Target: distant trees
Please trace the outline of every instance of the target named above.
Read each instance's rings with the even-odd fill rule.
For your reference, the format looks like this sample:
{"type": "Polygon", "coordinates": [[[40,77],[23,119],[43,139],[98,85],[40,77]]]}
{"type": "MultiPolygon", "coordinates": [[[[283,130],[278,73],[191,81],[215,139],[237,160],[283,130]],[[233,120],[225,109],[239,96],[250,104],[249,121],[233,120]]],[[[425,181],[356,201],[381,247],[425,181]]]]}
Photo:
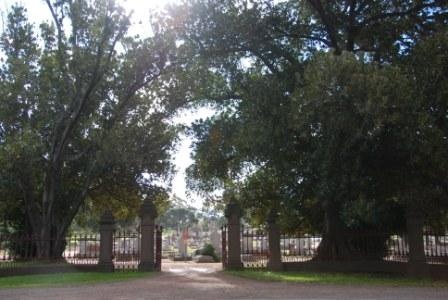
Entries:
{"type": "Polygon", "coordinates": [[[184,207],[174,207],[169,209],[159,218],[158,222],[166,228],[175,230],[187,228],[197,224],[199,220],[195,209],[184,207]]]}

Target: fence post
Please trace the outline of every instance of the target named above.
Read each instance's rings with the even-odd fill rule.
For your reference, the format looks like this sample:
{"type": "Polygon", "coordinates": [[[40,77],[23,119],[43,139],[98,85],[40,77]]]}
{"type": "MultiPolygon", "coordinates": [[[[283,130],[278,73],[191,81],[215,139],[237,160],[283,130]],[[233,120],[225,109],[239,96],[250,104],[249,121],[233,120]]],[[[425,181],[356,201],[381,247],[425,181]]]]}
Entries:
{"type": "Polygon", "coordinates": [[[155,267],[156,271],[161,271],[162,263],[162,237],[163,227],[161,226],[156,226],[156,260],[155,267]]]}
{"type": "Polygon", "coordinates": [[[426,264],[423,235],[423,225],[424,221],[423,216],[420,212],[414,211],[409,211],[406,216],[406,221],[408,237],[409,249],[409,258],[407,266],[407,274],[412,277],[425,277],[429,276],[429,270],[426,264]]]}
{"type": "Polygon", "coordinates": [[[228,248],[226,269],[241,269],[243,266],[241,259],[241,225],[240,220],[241,214],[241,210],[240,206],[236,203],[228,203],[225,210],[225,215],[227,219],[228,226],[227,237],[228,248]]]}
{"type": "Polygon", "coordinates": [[[156,209],[151,199],[146,198],[143,203],[140,210],[141,226],[140,225],[141,230],[140,257],[140,262],[138,268],[139,271],[153,271],[155,267],[154,244],[154,229],[155,231],[154,221],[157,216],[156,209]]]}
{"type": "Polygon", "coordinates": [[[221,228],[221,249],[222,265],[223,269],[226,269],[227,267],[227,226],[225,225],[224,224],[221,228]]]}
{"type": "Polygon", "coordinates": [[[269,252],[269,256],[267,266],[269,270],[274,271],[281,271],[283,268],[281,257],[281,250],[280,243],[281,235],[279,226],[277,223],[277,210],[272,210],[268,217],[268,236],[269,252]]]}
{"type": "Polygon", "coordinates": [[[115,220],[110,210],[107,210],[102,216],[100,220],[100,252],[98,265],[100,271],[105,272],[114,272],[113,255],[113,233],[115,229],[115,220]]]}

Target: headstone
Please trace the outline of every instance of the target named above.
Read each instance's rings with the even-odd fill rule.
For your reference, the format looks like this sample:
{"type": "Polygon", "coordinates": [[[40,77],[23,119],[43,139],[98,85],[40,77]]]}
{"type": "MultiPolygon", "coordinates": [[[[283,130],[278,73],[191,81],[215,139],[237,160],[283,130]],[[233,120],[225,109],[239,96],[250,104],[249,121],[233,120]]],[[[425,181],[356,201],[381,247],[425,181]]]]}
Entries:
{"type": "Polygon", "coordinates": [[[216,253],[219,255],[221,255],[222,250],[221,243],[221,234],[214,228],[211,233],[210,235],[210,239],[211,243],[215,249],[216,253]]]}
{"type": "Polygon", "coordinates": [[[267,251],[268,249],[268,240],[265,236],[261,237],[260,244],[260,248],[257,250],[262,251],[267,251]]]}
{"type": "Polygon", "coordinates": [[[254,241],[253,236],[248,236],[245,238],[244,245],[246,247],[246,251],[249,253],[253,253],[254,251],[254,241]]]}
{"type": "Polygon", "coordinates": [[[179,256],[182,257],[187,257],[188,239],[188,235],[185,230],[184,230],[182,234],[178,236],[178,246],[179,256]]]}
{"type": "Polygon", "coordinates": [[[80,257],[85,257],[87,254],[87,244],[86,240],[81,240],[83,239],[79,240],[79,245],[78,243],[79,248],[78,255],[80,257]]]}

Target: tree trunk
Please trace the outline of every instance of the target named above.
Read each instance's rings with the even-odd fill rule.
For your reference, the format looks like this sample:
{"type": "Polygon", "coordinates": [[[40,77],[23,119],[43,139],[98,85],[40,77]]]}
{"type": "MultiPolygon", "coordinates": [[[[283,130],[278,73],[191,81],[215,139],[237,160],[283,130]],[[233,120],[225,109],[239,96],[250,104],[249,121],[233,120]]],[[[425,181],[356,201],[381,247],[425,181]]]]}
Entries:
{"type": "Polygon", "coordinates": [[[339,203],[334,203],[327,201],[324,206],[325,214],[325,225],[321,243],[318,247],[314,260],[325,261],[334,260],[332,261],[343,260],[382,260],[387,252],[387,241],[390,235],[374,231],[356,231],[350,230],[344,225],[339,216],[340,208],[339,203]]]}
{"type": "Polygon", "coordinates": [[[88,184],[91,177],[87,178],[84,187],[79,193],[72,195],[70,206],[60,208],[61,204],[57,205],[59,200],[60,195],[56,191],[56,186],[60,183],[55,179],[59,176],[53,175],[46,175],[49,180],[45,180],[44,190],[42,194],[41,207],[38,207],[37,202],[33,202],[33,209],[27,209],[27,215],[33,237],[34,254],[29,258],[34,258],[46,260],[61,259],[65,248],[67,231],[80,208],[87,194],[88,184]]]}
{"type": "Polygon", "coordinates": [[[36,250],[35,254],[30,257],[30,259],[51,260],[57,260],[62,259],[62,255],[64,251],[66,243],[65,239],[67,233],[67,229],[62,231],[57,228],[62,225],[56,225],[52,224],[51,227],[45,226],[47,227],[38,228],[33,232],[39,232],[40,234],[35,236],[34,242],[36,250]]]}
{"type": "Polygon", "coordinates": [[[51,233],[53,214],[52,210],[55,193],[54,192],[55,187],[54,186],[55,181],[52,179],[54,178],[53,173],[53,167],[48,167],[48,170],[46,170],[44,178],[44,184],[42,196],[42,201],[40,218],[41,220],[39,228],[35,228],[35,235],[37,238],[37,259],[50,259],[51,249],[52,234],[51,233]]]}
{"type": "MultiPolygon", "coordinates": [[[[42,196],[42,208],[40,214],[36,213],[31,217],[36,217],[40,219],[40,222],[36,223],[33,229],[33,233],[35,237],[36,257],[33,258],[44,260],[48,260],[61,259],[65,246],[65,236],[69,227],[55,220],[55,207],[54,203],[56,200],[55,191],[57,182],[53,174],[47,175],[46,176],[44,190],[42,196]]],[[[61,217],[63,221],[65,218],[61,217]]]]}
{"type": "Polygon", "coordinates": [[[58,225],[60,226],[55,226],[53,231],[54,233],[54,239],[50,249],[50,257],[53,259],[62,259],[63,257],[63,253],[65,249],[66,244],[66,240],[67,228],[63,231],[59,230],[59,227],[63,225],[58,225]]]}
{"type": "Polygon", "coordinates": [[[338,204],[331,201],[324,201],[325,221],[325,225],[322,240],[317,249],[317,254],[314,259],[315,260],[323,261],[334,260],[342,260],[352,258],[352,252],[346,236],[346,229],[339,217],[339,211],[340,209],[338,204]]]}

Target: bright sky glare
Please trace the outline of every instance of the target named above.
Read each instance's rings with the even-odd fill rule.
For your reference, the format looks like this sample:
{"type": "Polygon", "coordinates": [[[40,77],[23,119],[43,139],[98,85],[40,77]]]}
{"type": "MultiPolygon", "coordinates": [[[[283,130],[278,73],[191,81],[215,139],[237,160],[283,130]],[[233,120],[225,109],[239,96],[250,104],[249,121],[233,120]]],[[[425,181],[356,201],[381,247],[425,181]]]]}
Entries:
{"type": "MultiPolygon", "coordinates": [[[[192,140],[182,135],[173,160],[177,172],[172,183],[172,193],[183,199],[186,199],[189,204],[197,208],[202,208],[202,199],[198,196],[193,194],[188,198],[186,193],[185,170],[193,161],[190,157],[192,140]]],[[[129,34],[134,35],[138,34],[143,37],[149,35],[149,12],[160,9],[167,5],[176,3],[179,0],[119,0],[118,2],[129,12],[133,12],[131,21],[132,23],[129,34]]],[[[44,0],[0,0],[0,30],[2,30],[6,19],[7,12],[12,5],[17,3],[27,8],[28,16],[29,20],[37,24],[45,20],[50,20],[51,16],[46,5],[44,0]]],[[[196,120],[202,118],[206,118],[214,114],[213,110],[209,108],[202,108],[196,111],[185,111],[180,113],[174,120],[175,123],[180,124],[189,125],[196,120]]]]}
{"type": "MultiPolygon", "coordinates": [[[[164,6],[178,2],[178,0],[117,0],[117,2],[125,8],[129,13],[132,12],[132,25],[130,32],[132,35],[137,34],[144,36],[148,34],[149,14],[152,11],[162,9],[164,6]]],[[[27,8],[29,17],[31,21],[38,23],[42,21],[51,19],[51,15],[44,0],[0,0],[0,9],[2,19],[6,18],[7,11],[13,4],[17,3],[27,8]]]]}

